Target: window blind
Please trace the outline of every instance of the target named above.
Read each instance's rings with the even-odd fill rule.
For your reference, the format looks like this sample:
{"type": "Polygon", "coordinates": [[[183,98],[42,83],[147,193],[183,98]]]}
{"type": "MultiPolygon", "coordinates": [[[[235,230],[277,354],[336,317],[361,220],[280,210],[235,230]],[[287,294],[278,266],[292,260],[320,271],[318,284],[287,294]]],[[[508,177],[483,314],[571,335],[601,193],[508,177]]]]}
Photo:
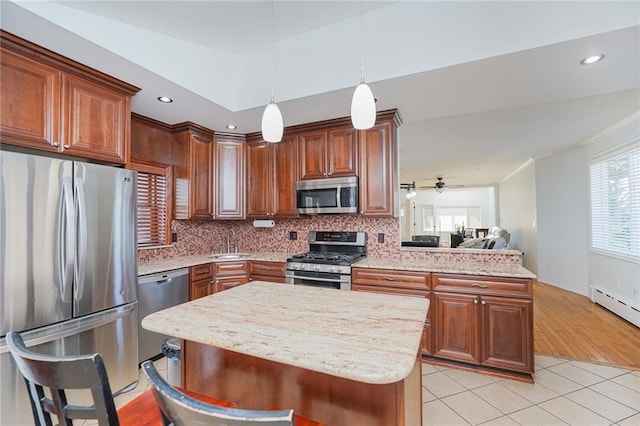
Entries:
{"type": "Polygon", "coordinates": [[[165,245],[170,243],[170,229],[172,198],[171,188],[172,176],[172,167],[158,164],[152,164],[132,163],[130,167],[137,172],[137,242],[139,247],[165,245]]]}
{"type": "Polygon", "coordinates": [[[625,152],[592,164],[590,168],[591,198],[591,233],[592,249],[601,252],[640,259],[640,147],[625,152]]]}

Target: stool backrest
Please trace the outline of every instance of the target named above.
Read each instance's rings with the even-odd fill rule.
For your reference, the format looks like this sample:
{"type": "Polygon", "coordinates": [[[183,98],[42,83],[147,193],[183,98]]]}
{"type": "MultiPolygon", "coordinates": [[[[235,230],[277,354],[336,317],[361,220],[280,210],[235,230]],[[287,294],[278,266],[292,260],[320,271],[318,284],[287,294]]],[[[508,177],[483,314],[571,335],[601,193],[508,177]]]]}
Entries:
{"type": "Polygon", "coordinates": [[[25,380],[30,398],[35,422],[37,426],[53,424],[51,414],[56,415],[58,424],[71,426],[74,419],[97,419],[99,426],[120,426],[106,371],[102,357],[98,354],[75,356],[57,356],[40,354],[28,350],[19,334],[15,332],[9,332],[5,338],[11,354],[25,380]],[[73,389],[89,389],[93,398],[94,405],[88,406],[68,405],[66,391],[73,389]],[[45,387],[50,390],[51,398],[45,396],[45,387]]]}
{"type": "Polygon", "coordinates": [[[199,425],[218,426],[294,426],[294,410],[267,411],[238,409],[222,407],[204,403],[188,396],[168,384],[159,374],[152,362],[146,361],[141,366],[144,373],[152,386],[160,410],[166,422],[175,426],[195,426],[199,425]]]}

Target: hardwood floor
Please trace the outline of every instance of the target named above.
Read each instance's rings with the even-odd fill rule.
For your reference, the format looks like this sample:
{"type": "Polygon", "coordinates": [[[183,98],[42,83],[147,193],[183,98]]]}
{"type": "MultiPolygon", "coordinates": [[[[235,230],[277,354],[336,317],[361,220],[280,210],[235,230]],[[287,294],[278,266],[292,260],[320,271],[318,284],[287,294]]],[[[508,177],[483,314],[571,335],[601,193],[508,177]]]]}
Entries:
{"type": "Polygon", "coordinates": [[[538,281],[534,285],[534,349],[536,353],[558,356],[585,361],[627,367],[640,370],[640,329],[600,306],[591,302],[588,298],[538,281]]]}

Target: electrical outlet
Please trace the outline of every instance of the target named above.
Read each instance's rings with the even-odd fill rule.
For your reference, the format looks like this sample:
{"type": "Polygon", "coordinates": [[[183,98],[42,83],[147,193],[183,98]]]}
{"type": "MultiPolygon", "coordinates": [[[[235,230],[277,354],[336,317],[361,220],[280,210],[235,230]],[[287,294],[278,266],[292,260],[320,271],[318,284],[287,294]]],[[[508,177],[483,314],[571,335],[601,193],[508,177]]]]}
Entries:
{"type": "Polygon", "coordinates": [[[297,232],[295,231],[290,231],[289,234],[289,239],[292,240],[297,240],[297,232]]]}
{"type": "Polygon", "coordinates": [[[171,235],[171,242],[173,243],[177,242],[177,232],[172,232],[171,235]]]}
{"type": "Polygon", "coordinates": [[[384,243],[384,233],[378,233],[377,236],[378,243],[384,243]]]}

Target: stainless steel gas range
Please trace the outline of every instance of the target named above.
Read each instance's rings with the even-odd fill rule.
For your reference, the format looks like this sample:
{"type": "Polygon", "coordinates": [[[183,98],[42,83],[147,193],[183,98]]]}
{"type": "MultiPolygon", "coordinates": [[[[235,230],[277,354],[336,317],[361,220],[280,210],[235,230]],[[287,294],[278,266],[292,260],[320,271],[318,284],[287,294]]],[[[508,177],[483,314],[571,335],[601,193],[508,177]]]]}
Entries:
{"type": "Polygon", "coordinates": [[[288,284],[333,288],[343,290],[351,290],[351,264],[366,256],[366,232],[359,232],[310,231],[308,240],[309,244],[309,251],[304,253],[294,255],[286,261],[286,279],[288,284]]]}

